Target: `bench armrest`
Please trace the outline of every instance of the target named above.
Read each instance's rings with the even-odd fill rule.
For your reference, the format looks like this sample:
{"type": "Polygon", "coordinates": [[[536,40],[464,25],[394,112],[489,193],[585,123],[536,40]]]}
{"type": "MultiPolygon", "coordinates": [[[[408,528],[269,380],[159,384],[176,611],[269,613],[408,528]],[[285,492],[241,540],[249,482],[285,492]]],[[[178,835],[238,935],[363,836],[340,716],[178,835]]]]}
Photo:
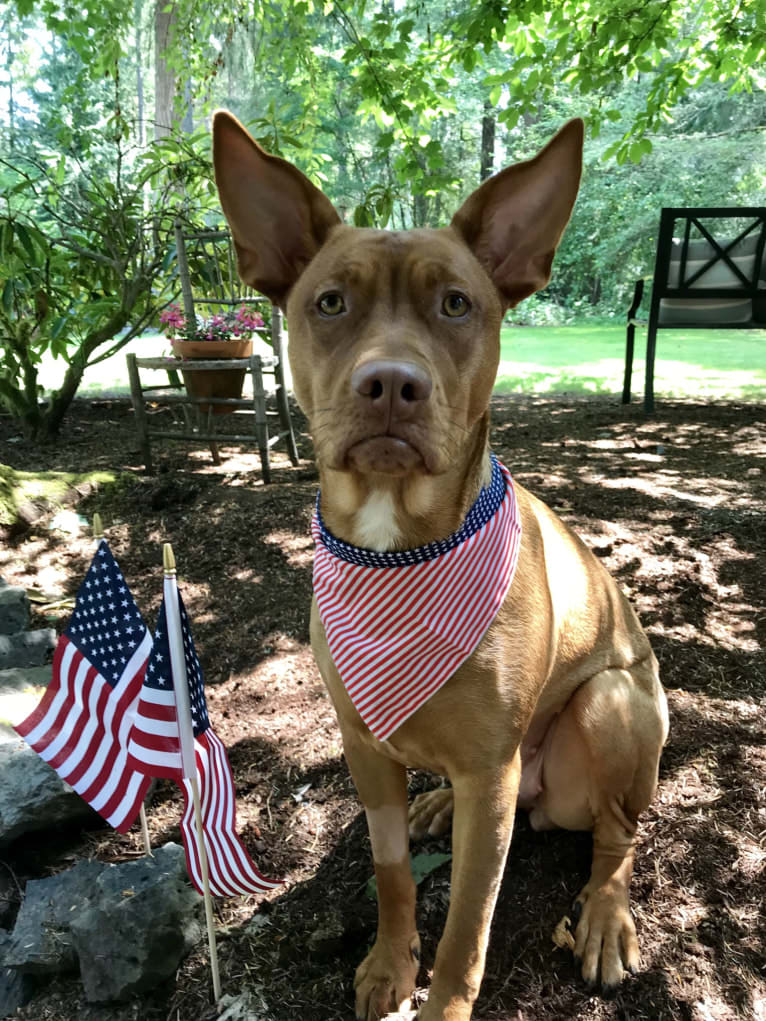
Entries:
{"type": "Polygon", "coordinates": [[[634,319],[638,311],[643,296],[644,288],[644,279],[641,278],[636,281],[634,289],[633,299],[628,311],[627,316],[628,322],[634,319]]]}

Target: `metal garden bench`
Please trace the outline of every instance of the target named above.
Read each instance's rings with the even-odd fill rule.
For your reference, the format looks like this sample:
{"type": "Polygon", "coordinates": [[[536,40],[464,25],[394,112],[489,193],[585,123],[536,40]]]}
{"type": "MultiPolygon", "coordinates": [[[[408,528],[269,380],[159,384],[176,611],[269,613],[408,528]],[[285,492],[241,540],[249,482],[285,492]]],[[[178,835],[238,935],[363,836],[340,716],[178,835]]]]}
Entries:
{"type": "Polygon", "coordinates": [[[631,383],[635,328],[637,324],[648,323],[645,374],[644,405],[647,412],[654,411],[654,374],[658,329],[697,329],[766,328],[766,207],[662,208],[657,245],[648,320],[637,318],[644,291],[644,279],[637,280],[627,319],[626,354],[622,403],[631,401],[631,383]]]}

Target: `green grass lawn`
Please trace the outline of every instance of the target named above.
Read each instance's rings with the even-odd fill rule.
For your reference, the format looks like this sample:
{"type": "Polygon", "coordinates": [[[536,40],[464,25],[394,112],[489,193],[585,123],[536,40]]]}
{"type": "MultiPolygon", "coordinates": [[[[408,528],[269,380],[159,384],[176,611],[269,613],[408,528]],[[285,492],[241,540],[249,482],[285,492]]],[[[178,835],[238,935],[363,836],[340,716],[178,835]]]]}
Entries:
{"type": "MultiPolygon", "coordinates": [[[[621,393],[624,367],[625,328],[620,325],[579,325],[562,327],[504,327],[501,338],[501,362],[496,385],[497,392],[565,392],[577,394],[621,393]]],[[[658,396],[673,397],[766,400],[766,331],[722,330],[665,330],[658,333],[655,389],[658,396]]],[[[80,393],[84,396],[129,393],[125,357],[127,351],[151,357],[168,353],[168,342],[160,335],[140,337],[122,351],[87,371],[80,393]]],[[[632,388],[635,399],[642,395],[646,329],[637,329],[632,388]]],[[[63,362],[44,359],[41,382],[48,388],[58,386],[63,376],[63,362]]]]}
{"type": "MultiPolygon", "coordinates": [[[[496,385],[497,392],[622,393],[625,347],[625,327],[620,325],[580,325],[561,327],[504,327],[501,337],[501,362],[496,385]]],[[[659,396],[697,398],[766,399],[766,331],[728,330],[662,330],[658,332],[655,368],[655,391],[659,396]]],[[[632,388],[635,397],[643,393],[644,359],[647,330],[639,328],[636,333],[632,388]]]]}

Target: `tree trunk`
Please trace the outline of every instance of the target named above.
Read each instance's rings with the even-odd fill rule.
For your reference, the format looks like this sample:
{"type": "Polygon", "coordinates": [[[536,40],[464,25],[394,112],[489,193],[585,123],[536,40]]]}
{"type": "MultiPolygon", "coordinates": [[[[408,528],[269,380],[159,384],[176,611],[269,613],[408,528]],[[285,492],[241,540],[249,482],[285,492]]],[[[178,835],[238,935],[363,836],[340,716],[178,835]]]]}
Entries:
{"type": "Polygon", "coordinates": [[[7,48],[7,55],[6,68],[8,99],[7,103],[8,117],[8,149],[12,152],[15,148],[15,105],[13,72],[14,52],[14,38],[11,21],[12,17],[12,8],[9,4],[6,14],[5,32],[7,48]]]}
{"type": "Polygon", "coordinates": [[[416,193],[413,198],[413,227],[422,227],[427,226],[428,209],[427,196],[416,193]]]}
{"type": "Polygon", "coordinates": [[[145,113],[143,68],[142,0],[134,0],[134,14],[136,31],[135,48],[137,95],[137,110],[138,138],[139,146],[143,147],[145,143],[145,134],[144,125],[145,113]]]}
{"type": "Polygon", "coordinates": [[[61,387],[53,393],[41,421],[40,433],[43,439],[52,440],[56,438],[66,413],[77,392],[93,352],[120,332],[128,322],[136,295],[131,291],[134,299],[126,301],[123,307],[118,310],[107,323],[87,336],[69,363],[61,387]]]}
{"type": "Polygon", "coordinates": [[[484,181],[492,175],[494,167],[494,158],[496,127],[496,122],[493,108],[488,99],[484,103],[484,110],[482,120],[482,130],[480,160],[480,181],[484,181]]]}
{"type": "Polygon", "coordinates": [[[168,4],[166,0],[157,0],[154,11],[155,43],[155,141],[171,134],[174,128],[180,127],[183,131],[190,134],[193,130],[193,112],[191,83],[187,78],[180,87],[175,72],[167,63],[165,55],[170,46],[175,43],[178,23],[178,3],[168,4]],[[183,116],[179,119],[176,101],[180,94],[183,98],[183,116]]]}
{"type": "Polygon", "coordinates": [[[165,54],[172,36],[173,25],[177,17],[176,5],[169,6],[166,0],[156,0],[154,16],[155,44],[155,121],[154,136],[156,141],[171,133],[174,121],[175,71],[166,64],[165,54]]]}

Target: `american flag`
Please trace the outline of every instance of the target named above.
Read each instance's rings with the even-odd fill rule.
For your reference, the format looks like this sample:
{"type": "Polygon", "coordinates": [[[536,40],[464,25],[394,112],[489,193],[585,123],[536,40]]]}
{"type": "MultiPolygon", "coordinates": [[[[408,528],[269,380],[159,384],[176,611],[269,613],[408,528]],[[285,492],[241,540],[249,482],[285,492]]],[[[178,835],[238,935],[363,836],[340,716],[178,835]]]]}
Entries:
{"type": "Polygon", "coordinates": [[[152,641],[125,581],[106,541],[102,539],[76,598],[75,609],[55,651],[52,679],[38,707],[15,728],[22,738],[113,827],[124,834],[135,820],[151,781],[144,772],[127,766],[127,743],[152,641]]]}
{"type": "MultiPolygon", "coordinates": [[[[224,745],[212,730],[208,716],[201,669],[180,592],[172,586],[178,601],[192,720],[196,765],[211,893],[218,896],[263,892],[275,888],[280,882],[267,879],[259,872],[236,833],[236,808],[234,784],[224,745]]],[[[154,776],[175,779],[184,792],[185,808],[181,824],[189,874],[199,892],[203,892],[202,872],[197,841],[191,782],[184,774],[176,700],[171,665],[166,607],[167,591],[162,605],[133,730],[129,740],[130,765],[154,776]]]]}
{"type": "Polygon", "coordinates": [[[385,740],[438,690],[473,652],[495,617],[511,585],[520,549],[521,523],[511,477],[506,468],[492,455],[491,483],[483,488],[458,531],[446,538],[415,549],[380,553],[352,546],[333,536],[322,523],[319,497],[312,527],[316,548],[313,573],[313,588],[332,658],[356,710],[377,739],[385,740]]]}

